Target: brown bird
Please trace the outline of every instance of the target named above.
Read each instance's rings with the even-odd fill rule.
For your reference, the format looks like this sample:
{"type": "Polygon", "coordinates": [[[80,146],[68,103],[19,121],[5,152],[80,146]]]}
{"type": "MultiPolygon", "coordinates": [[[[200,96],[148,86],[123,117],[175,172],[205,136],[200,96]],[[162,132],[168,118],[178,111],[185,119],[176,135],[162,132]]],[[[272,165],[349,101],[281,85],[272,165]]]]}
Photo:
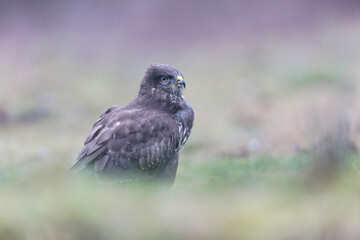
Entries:
{"type": "Polygon", "coordinates": [[[169,65],[161,64],[153,64],[148,68],[142,81],[136,98],[124,106],[116,106],[111,107],[101,114],[85,141],[84,146],[71,169],[75,173],[85,172],[94,175],[97,181],[107,183],[118,183],[138,181],[155,182],[162,182],[172,185],[175,179],[179,157],[179,153],[188,139],[193,125],[194,117],[194,112],[192,108],[182,95],[185,84],[183,76],[177,68],[169,65]]]}

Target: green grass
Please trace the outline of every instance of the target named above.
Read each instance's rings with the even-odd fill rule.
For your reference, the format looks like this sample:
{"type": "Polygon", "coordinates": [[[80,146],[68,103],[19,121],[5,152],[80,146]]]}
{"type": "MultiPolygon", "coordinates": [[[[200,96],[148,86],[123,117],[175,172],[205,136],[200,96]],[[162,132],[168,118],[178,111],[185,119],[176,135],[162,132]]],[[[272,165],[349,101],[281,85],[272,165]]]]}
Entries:
{"type": "Polygon", "coordinates": [[[206,164],[192,164],[191,161],[187,161],[184,165],[183,170],[178,178],[179,184],[188,182],[189,183],[206,187],[230,188],[238,186],[239,187],[248,185],[261,184],[275,182],[278,184],[292,184],[287,181],[293,182],[301,169],[303,169],[303,165],[309,160],[304,156],[297,156],[288,159],[280,158],[259,157],[252,159],[234,159],[230,158],[209,160],[206,164]]]}
{"type": "Polygon", "coordinates": [[[337,86],[342,84],[346,76],[338,70],[328,67],[324,69],[318,68],[320,69],[297,69],[296,71],[292,72],[285,77],[284,82],[288,84],[291,87],[296,89],[300,88],[304,88],[314,86],[337,86]]]}
{"type": "Polygon", "coordinates": [[[348,159],[352,162],[331,184],[318,188],[313,188],[303,181],[306,174],[309,158],[305,154],[288,158],[272,158],[260,157],[249,159],[213,159],[203,165],[186,159],[180,163],[178,175],[174,186],[170,191],[159,188],[112,186],[94,184],[82,179],[75,179],[67,174],[64,165],[50,164],[33,168],[25,172],[19,172],[1,183],[0,208],[0,239],[140,239],[297,239],[322,239],[323,234],[346,236],[348,234],[359,234],[357,226],[359,205],[358,200],[360,194],[358,190],[358,156],[348,159]]]}

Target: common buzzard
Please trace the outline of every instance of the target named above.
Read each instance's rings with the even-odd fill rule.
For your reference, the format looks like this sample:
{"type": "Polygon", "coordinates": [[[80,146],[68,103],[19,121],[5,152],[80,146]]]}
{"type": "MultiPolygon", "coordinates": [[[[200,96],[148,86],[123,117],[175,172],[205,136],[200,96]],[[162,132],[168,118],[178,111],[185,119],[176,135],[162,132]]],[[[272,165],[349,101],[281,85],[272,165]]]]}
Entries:
{"type": "Polygon", "coordinates": [[[84,146],[71,169],[77,173],[82,172],[93,174],[98,181],[106,183],[117,183],[137,181],[158,182],[164,182],[171,185],[174,181],[178,164],[179,153],[188,139],[193,125],[194,113],[192,108],[182,95],[185,84],[183,76],[177,68],[169,65],[161,64],[153,64],[148,68],[142,81],[136,98],[124,106],[112,106],[100,115],[85,141],[84,146]]]}

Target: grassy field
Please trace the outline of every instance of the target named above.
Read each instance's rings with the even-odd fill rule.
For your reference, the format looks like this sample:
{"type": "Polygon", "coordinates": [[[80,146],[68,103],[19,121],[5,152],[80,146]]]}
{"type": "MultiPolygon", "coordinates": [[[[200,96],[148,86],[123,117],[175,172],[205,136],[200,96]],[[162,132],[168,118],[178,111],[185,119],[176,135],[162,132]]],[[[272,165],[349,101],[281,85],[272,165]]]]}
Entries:
{"type": "Polygon", "coordinates": [[[0,239],[338,239],[357,239],[359,235],[359,177],[360,163],[357,156],[349,157],[349,161],[336,178],[319,179],[308,173],[308,156],[299,156],[292,158],[267,158],[261,157],[253,159],[240,158],[230,159],[214,159],[205,164],[195,163],[186,158],[181,163],[175,186],[169,191],[161,189],[151,189],[138,186],[127,187],[123,186],[101,186],[74,179],[67,175],[64,168],[53,163],[46,164],[39,169],[35,169],[20,173],[21,177],[15,177],[18,170],[12,172],[13,179],[7,178],[1,185],[0,208],[1,212],[0,231],[0,239]]]}
{"type": "Polygon", "coordinates": [[[9,37],[0,40],[0,239],[32,240],[37,239],[55,240],[92,239],[281,239],[360,239],[360,160],[358,151],[360,130],[360,96],[358,91],[360,76],[360,48],[356,47],[360,41],[359,23],[356,19],[325,24],[311,30],[288,36],[261,36],[250,41],[237,42],[233,40],[190,45],[174,49],[164,46],[155,53],[115,46],[91,48],[98,39],[69,44],[66,34],[38,35],[32,37],[27,44],[23,44],[23,37],[9,37]],[[75,159],[90,128],[102,111],[115,104],[122,105],[134,98],[146,67],[154,62],[168,63],[178,66],[184,74],[187,86],[185,95],[196,111],[195,123],[192,134],[181,155],[176,181],[172,189],[99,185],[69,176],[67,170],[75,159]]]}

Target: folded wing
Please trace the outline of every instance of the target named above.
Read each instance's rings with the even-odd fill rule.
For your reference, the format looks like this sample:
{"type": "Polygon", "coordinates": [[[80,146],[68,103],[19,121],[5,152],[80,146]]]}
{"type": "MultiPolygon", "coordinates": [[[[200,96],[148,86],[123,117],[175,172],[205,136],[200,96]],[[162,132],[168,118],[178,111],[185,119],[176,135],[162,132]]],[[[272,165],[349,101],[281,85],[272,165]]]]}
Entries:
{"type": "Polygon", "coordinates": [[[180,138],[177,123],[170,115],[142,109],[124,109],[117,106],[113,106],[101,114],[100,118],[96,121],[91,131],[87,137],[83,148],[78,157],[75,164],[71,169],[76,173],[86,171],[86,172],[95,173],[100,181],[113,182],[120,182],[131,181],[141,179],[151,179],[161,167],[167,163],[174,155],[178,151],[179,139],[180,138]]]}

